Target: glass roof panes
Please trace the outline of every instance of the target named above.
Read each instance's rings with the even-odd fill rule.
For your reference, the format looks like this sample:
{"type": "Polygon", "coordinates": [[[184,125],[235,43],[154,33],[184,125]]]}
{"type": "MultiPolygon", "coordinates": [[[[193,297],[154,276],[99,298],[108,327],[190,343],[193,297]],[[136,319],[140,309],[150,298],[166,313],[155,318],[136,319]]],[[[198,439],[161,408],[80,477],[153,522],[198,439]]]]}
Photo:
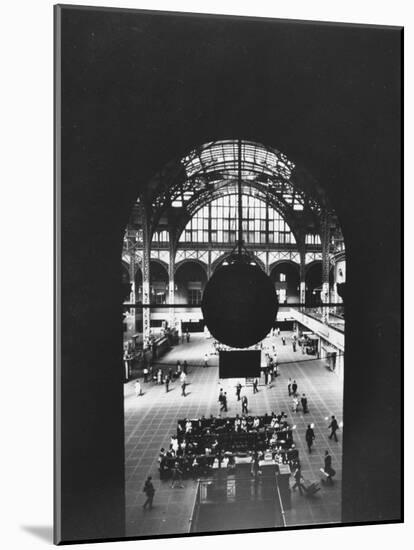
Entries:
{"type": "MultiPolygon", "coordinates": [[[[216,172],[219,167],[222,171],[223,177],[237,177],[238,163],[238,145],[237,141],[221,141],[219,142],[211,142],[184,158],[182,162],[185,168],[187,177],[190,178],[196,174],[201,172],[207,173],[213,168],[216,172]]],[[[254,179],[258,173],[266,173],[273,176],[278,176],[285,179],[289,179],[294,166],[283,154],[276,151],[271,151],[259,144],[243,141],[241,145],[242,169],[242,177],[246,179],[254,179]]]]}
{"type": "MultiPolygon", "coordinates": [[[[185,208],[188,213],[192,213],[212,199],[220,195],[231,194],[238,181],[239,147],[237,140],[227,140],[206,143],[180,160],[181,170],[177,170],[172,178],[164,177],[153,195],[154,223],[168,206],[185,208]]],[[[259,196],[286,214],[306,210],[316,214],[320,212],[320,205],[308,197],[290,180],[295,166],[284,154],[274,149],[270,149],[260,144],[248,141],[241,141],[241,175],[243,187],[251,187],[248,192],[259,196]]]]}

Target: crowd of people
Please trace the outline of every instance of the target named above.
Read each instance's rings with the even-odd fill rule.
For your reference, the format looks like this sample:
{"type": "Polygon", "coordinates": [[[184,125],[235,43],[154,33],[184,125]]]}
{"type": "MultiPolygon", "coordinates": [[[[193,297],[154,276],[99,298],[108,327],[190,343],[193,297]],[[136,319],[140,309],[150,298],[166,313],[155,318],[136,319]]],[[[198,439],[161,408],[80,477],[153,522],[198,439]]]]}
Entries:
{"type": "Polygon", "coordinates": [[[171,479],[173,487],[180,486],[182,480],[186,477],[196,477],[208,474],[215,465],[219,468],[224,467],[231,469],[235,466],[237,456],[263,457],[265,453],[277,463],[288,463],[293,464],[298,458],[299,454],[293,441],[293,431],[287,420],[287,415],[283,412],[277,414],[273,413],[260,416],[236,416],[232,418],[225,418],[210,416],[197,419],[187,419],[179,421],[177,425],[177,433],[172,435],[168,449],[162,448],[159,457],[159,470],[161,479],[171,479]]]}
{"type": "MultiPolygon", "coordinates": [[[[289,464],[292,476],[292,489],[308,495],[319,490],[318,483],[310,483],[304,479],[298,450],[292,437],[296,426],[291,426],[285,412],[256,415],[249,414],[248,386],[238,382],[235,388],[236,406],[240,407],[238,413],[230,417],[219,413],[227,413],[234,405],[224,388],[220,389],[218,397],[219,415],[194,419],[185,419],[178,422],[177,433],[172,435],[168,448],[161,448],[158,459],[160,479],[170,481],[172,488],[183,487],[184,479],[201,477],[211,475],[213,468],[234,469],[240,459],[251,460],[251,476],[259,477],[261,460],[273,460],[275,464],[282,463],[289,464]]],[[[189,366],[186,362],[177,361],[176,365],[157,369],[153,367],[144,372],[144,383],[152,381],[158,385],[164,384],[166,393],[170,391],[170,384],[179,382],[182,390],[181,395],[185,396],[189,366]]],[[[272,382],[279,374],[276,348],[270,341],[260,344],[266,364],[262,369],[264,375],[260,380],[261,384],[271,387],[272,382]]],[[[308,396],[300,390],[298,382],[294,379],[288,378],[288,396],[291,400],[291,410],[295,413],[302,411],[304,415],[309,414],[308,396]]],[[[336,472],[333,467],[331,454],[326,449],[320,469],[323,475],[322,482],[331,485],[336,472]]],[[[303,435],[308,453],[312,454],[316,439],[314,424],[308,423],[303,435]]],[[[147,497],[143,508],[151,509],[155,491],[150,476],[145,483],[143,490],[147,497]]],[[[330,440],[338,441],[337,432],[340,428],[335,416],[331,416],[328,427],[330,440]]],[[[294,334],[290,339],[294,353],[302,348],[303,354],[306,346],[306,338],[299,338],[294,334]]],[[[259,378],[250,381],[253,395],[259,391],[259,378]]],[[[209,366],[210,354],[206,353],[201,361],[201,366],[205,368],[209,366]]],[[[190,336],[187,330],[183,335],[183,342],[190,342],[190,336]]],[[[136,387],[137,398],[141,393],[141,385],[138,380],[136,387]]],[[[286,346],[286,337],[282,335],[282,344],[286,346]]],[[[280,329],[275,329],[274,334],[280,335],[280,329]]],[[[231,397],[234,391],[229,391],[231,397]]]]}
{"type": "MultiPolygon", "coordinates": [[[[178,360],[174,368],[171,366],[157,369],[155,365],[145,366],[143,370],[143,383],[146,384],[152,382],[158,385],[164,385],[167,394],[170,389],[170,384],[178,381],[180,383],[182,392],[181,395],[186,396],[187,378],[189,366],[185,359],[182,364],[178,360]]],[[[139,378],[137,378],[134,383],[136,397],[143,395],[142,390],[143,387],[139,378]]]]}

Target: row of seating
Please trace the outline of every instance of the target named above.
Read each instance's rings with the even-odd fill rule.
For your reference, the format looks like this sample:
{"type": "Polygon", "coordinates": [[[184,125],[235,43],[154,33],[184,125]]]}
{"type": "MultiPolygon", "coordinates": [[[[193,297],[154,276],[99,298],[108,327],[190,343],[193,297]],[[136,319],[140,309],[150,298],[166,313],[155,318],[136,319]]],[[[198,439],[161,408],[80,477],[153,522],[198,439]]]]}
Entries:
{"type": "Polygon", "coordinates": [[[197,450],[207,448],[220,450],[224,452],[249,451],[259,450],[263,451],[273,446],[286,450],[292,447],[293,441],[293,435],[291,429],[283,431],[277,431],[273,429],[262,430],[264,431],[238,432],[217,432],[213,434],[194,435],[190,433],[182,434],[178,437],[178,444],[184,443],[189,446],[197,450]]]}
{"type": "Polygon", "coordinates": [[[213,433],[220,432],[224,430],[229,431],[235,431],[236,422],[246,425],[247,431],[260,429],[265,430],[277,423],[277,429],[282,430],[290,429],[287,420],[287,415],[283,413],[276,415],[274,413],[271,415],[256,416],[254,417],[250,416],[222,417],[216,417],[212,416],[208,418],[203,417],[199,419],[191,419],[179,420],[177,424],[177,434],[179,435],[190,430],[192,434],[203,433],[213,433]]]}
{"type": "MultiPolygon", "coordinates": [[[[169,452],[160,458],[160,462],[159,471],[161,480],[167,480],[173,478],[195,478],[211,475],[214,469],[226,467],[228,469],[234,468],[239,457],[247,458],[249,455],[245,453],[239,454],[226,453],[187,455],[173,457],[169,452]]],[[[271,452],[272,458],[277,463],[293,464],[298,460],[299,454],[297,449],[291,449],[289,450],[275,451],[271,452]]]]}

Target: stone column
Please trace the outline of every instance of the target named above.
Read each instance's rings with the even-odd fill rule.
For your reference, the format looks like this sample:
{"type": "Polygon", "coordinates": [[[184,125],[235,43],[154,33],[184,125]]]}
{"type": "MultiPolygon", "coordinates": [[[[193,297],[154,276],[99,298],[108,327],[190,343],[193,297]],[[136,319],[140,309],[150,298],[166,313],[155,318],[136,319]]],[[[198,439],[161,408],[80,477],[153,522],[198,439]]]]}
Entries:
{"type": "Polygon", "coordinates": [[[135,303],[136,301],[136,286],[135,279],[136,269],[136,265],[135,250],[133,249],[130,254],[129,274],[131,286],[130,298],[129,299],[130,303],[135,303]]]}
{"type": "Polygon", "coordinates": [[[211,278],[212,272],[211,252],[211,251],[209,248],[208,253],[207,270],[207,280],[209,280],[211,278]]]}
{"type": "Polygon", "coordinates": [[[300,250],[300,274],[299,295],[299,299],[300,303],[304,305],[306,301],[306,297],[305,268],[306,254],[304,250],[300,250]]]}
{"type": "MultiPolygon", "coordinates": [[[[135,304],[136,300],[136,284],[135,280],[136,268],[136,263],[135,250],[133,247],[130,254],[129,275],[130,279],[131,289],[129,300],[130,303],[135,304]]],[[[130,311],[129,315],[135,332],[136,329],[137,310],[134,306],[130,311]]]]}
{"type": "MultiPolygon", "coordinates": [[[[322,256],[322,291],[321,296],[322,302],[327,303],[329,302],[329,282],[330,260],[329,254],[330,246],[330,235],[329,216],[326,210],[323,210],[321,218],[321,234],[322,256]]],[[[322,310],[322,317],[324,322],[328,322],[329,313],[329,309],[325,306],[322,310]]]]}
{"type": "MultiPolygon", "coordinates": [[[[141,205],[140,209],[141,213],[143,236],[143,246],[142,269],[142,304],[150,304],[150,262],[151,240],[149,217],[145,205],[141,205]]],[[[144,345],[147,343],[150,335],[150,314],[151,316],[150,308],[143,308],[142,314],[143,324],[143,337],[144,345]]]]}
{"type": "MultiPolygon", "coordinates": [[[[169,281],[168,304],[175,304],[175,281],[174,277],[175,273],[175,248],[173,235],[170,232],[169,237],[169,264],[168,269],[169,281]]],[[[171,307],[169,310],[169,324],[171,329],[175,329],[175,308],[171,307]]]]}
{"type": "Polygon", "coordinates": [[[331,302],[335,303],[336,304],[340,303],[339,295],[338,295],[336,290],[337,276],[337,267],[335,263],[334,265],[334,281],[333,288],[331,294],[331,302]]]}

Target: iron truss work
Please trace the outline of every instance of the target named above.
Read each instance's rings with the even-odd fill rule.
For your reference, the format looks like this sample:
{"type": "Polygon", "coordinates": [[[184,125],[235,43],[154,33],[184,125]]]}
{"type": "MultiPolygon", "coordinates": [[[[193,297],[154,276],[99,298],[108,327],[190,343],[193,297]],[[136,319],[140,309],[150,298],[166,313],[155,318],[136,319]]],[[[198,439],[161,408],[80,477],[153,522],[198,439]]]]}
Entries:
{"type": "MultiPolygon", "coordinates": [[[[168,163],[149,183],[145,202],[148,206],[147,213],[150,224],[150,237],[159,227],[163,218],[171,228],[170,221],[174,219],[174,243],[177,244],[181,233],[188,222],[198,210],[213,200],[226,195],[237,193],[238,157],[238,140],[221,140],[207,143],[193,150],[179,161],[168,163]]],[[[280,213],[289,225],[298,243],[304,238],[310,226],[312,232],[320,233],[322,214],[327,208],[325,200],[321,200],[316,192],[313,196],[302,190],[295,177],[296,165],[282,153],[275,149],[250,141],[241,141],[241,170],[243,194],[255,197],[265,202],[280,213]]],[[[130,225],[124,243],[124,253],[136,251],[142,241],[142,232],[134,222],[135,231],[130,225]]],[[[343,247],[343,240],[335,212],[328,209],[329,217],[335,227],[336,248],[343,247]]],[[[153,243],[163,248],[163,243],[153,243]]],[[[136,203],[140,204],[141,196],[136,203]]]]}
{"type": "MultiPolygon", "coordinates": [[[[180,161],[181,169],[172,171],[172,177],[168,177],[167,172],[157,179],[157,184],[152,194],[151,203],[154,215],[153,222],[157,223],[168,207],[183,208],[188,212],[192,212],[214,194],[227,194],[229,186],[234,188],[237,181],[238,171],[238,146],[236,140],[209,142],[194,150],[180,161]]],[[[241,141],[241,174],[244,187],[254,188],[263,196],[274,201],[283,212],[299,213],[305,211],[319,217],[321,206],[318,201],[304,193],[294,182],[295,165],[283,153],[249,141],[241,141]]]]}

